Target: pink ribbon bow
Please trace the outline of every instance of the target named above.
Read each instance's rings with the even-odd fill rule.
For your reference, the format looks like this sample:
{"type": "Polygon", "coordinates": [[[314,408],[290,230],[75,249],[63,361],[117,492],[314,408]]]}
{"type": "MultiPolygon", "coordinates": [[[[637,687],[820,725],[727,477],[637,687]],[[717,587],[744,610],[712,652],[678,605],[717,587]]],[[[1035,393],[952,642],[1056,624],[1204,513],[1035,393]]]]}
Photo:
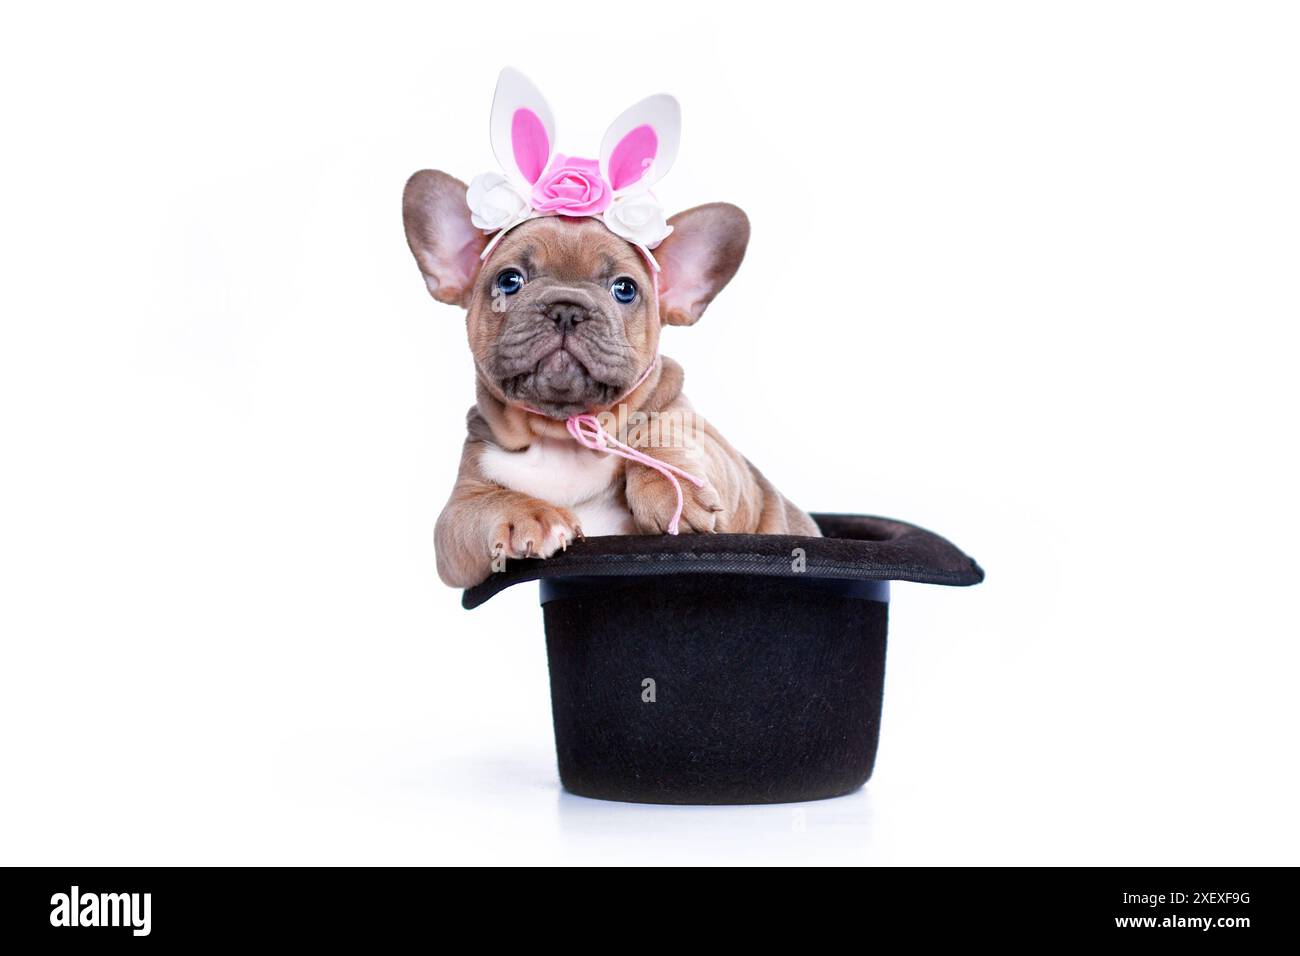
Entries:
{"type": "Polygon", "coordinates": [[[676,496],[676,507],[667,529],[668,534],[675,535],[679,534],[679,523],[684,507],[684,499],[679,477],[699,487],[705,485],[702,480],[677,467],[657,459],[625,444],[604,431],[595,415],[582,414],[568,417],[566,427],[569,433],[578,443],[591,450],[611,453],[654,469],[664,476],[673,486],[676,496]]]}

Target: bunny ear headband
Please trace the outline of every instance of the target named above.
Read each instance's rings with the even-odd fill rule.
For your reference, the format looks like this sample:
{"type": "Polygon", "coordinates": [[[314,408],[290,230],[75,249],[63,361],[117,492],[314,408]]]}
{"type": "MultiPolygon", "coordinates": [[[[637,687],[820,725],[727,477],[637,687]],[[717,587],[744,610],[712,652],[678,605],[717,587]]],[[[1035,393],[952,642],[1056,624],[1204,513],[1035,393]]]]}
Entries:
{"type": "Polygon", "coordinates": [[[553,114],[537,87],[517,70],[507,67],[500,74],[493,102],[490,128],[492,149],[505,174],[491,172],[478,175],[469,185],[466,197],[474,227],[496,234],[480,256],[484,261],[507,231],[530,219],[551,215],[598,218],[608,229],[640,249],[656,273],[659,267],[650,251],[673,231],[650,187],[670,169],[680,143],[680,107],[673,97],[662,93],[640,101],[621,114],[609,127],[602,141],[599,160],[581,158],[553,152],[556,138],[553,114]]]}

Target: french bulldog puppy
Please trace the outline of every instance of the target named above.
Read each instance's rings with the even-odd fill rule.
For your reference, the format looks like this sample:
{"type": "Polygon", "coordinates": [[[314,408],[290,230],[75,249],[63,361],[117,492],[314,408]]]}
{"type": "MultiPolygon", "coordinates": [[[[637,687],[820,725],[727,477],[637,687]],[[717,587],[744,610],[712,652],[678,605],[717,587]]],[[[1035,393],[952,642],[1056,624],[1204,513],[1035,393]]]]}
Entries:
{"type": "Polygon", "coordinates": [[[654,251],[661,268],[657,289],[652,269],[637,249],[594,219],[547,216],[528,221],[506,233],[484,263],[479,260],[489,238],[471,223],[464,183],[440,171],[426,170],[414,174],[405,187],[403,210],[407,240],[433,298],[466,309],[469,344],[477,372],[476,402],[468,414],[468,433],[455,486],[435,528],[436,567],[446,585],[465,588],[480,583],[507,558],[548,557],[585,535],[667,532],[677,505],[676,490],[663,474],[643,464],[584,447],[565,429],[568,416],[618,410],[624,419],[687,423],[653,446],[629,429],[624,442],[703,480],[701,488],[682,480],[681,532],[784,533],[817,536],[817,526],[692,409],[683,391],[683,368],[658,352],[662,325],[693,325],[738,269],[749,239],[748,219],[739,208],[722,202],[696,207],[670,218],[673,231],[654,251]]]}

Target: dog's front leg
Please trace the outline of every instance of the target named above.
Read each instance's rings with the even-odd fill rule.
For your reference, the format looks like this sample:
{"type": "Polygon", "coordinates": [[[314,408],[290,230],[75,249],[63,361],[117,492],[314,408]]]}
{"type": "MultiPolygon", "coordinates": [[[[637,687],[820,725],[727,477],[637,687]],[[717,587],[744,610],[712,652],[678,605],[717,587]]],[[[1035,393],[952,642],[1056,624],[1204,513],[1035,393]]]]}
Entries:
{"type": "MultiPolygon", "coordinates": [[[[677,506],[677,495],[672,483],[659,471],[638,463],[629,463],[626,470],[626,494],[628,505],[639,532],[648,534],[667,533],[677,506]]],[[[649,453],[659,460],[679,468],[702,479],[704,483],[701,488],[684,479],[679,479],[684,502],[678,526],[681,533],[711,533],[719,529],[723,503],[710,477],[701,467],[699,460],[690,455],[655,448],[649,453]]]]}
{"type": "Polygon", "coordinates": [[[583,535],[577,521],[569,510],[483,480],[461,478],[435,526],[435,551],[439,577],[449,586],[463,588],[481,583],[494,571],[504,570],[505,558],[548,557],[583,535]]]}

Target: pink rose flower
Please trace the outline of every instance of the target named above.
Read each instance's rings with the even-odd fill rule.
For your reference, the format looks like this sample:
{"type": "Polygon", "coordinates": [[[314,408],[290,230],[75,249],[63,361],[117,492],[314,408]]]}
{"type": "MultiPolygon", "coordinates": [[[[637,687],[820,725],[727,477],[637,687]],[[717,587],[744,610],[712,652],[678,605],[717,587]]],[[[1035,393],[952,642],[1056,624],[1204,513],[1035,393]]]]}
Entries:
{"type": "Polygon", "coordinates": [[[612,190],[601,176],[598,161],[556,154],[548,168],[534,185],[531,198],[532,205],[537,211],[575,217],[595,216],[605,211],[612,202],[612,190]]]}

